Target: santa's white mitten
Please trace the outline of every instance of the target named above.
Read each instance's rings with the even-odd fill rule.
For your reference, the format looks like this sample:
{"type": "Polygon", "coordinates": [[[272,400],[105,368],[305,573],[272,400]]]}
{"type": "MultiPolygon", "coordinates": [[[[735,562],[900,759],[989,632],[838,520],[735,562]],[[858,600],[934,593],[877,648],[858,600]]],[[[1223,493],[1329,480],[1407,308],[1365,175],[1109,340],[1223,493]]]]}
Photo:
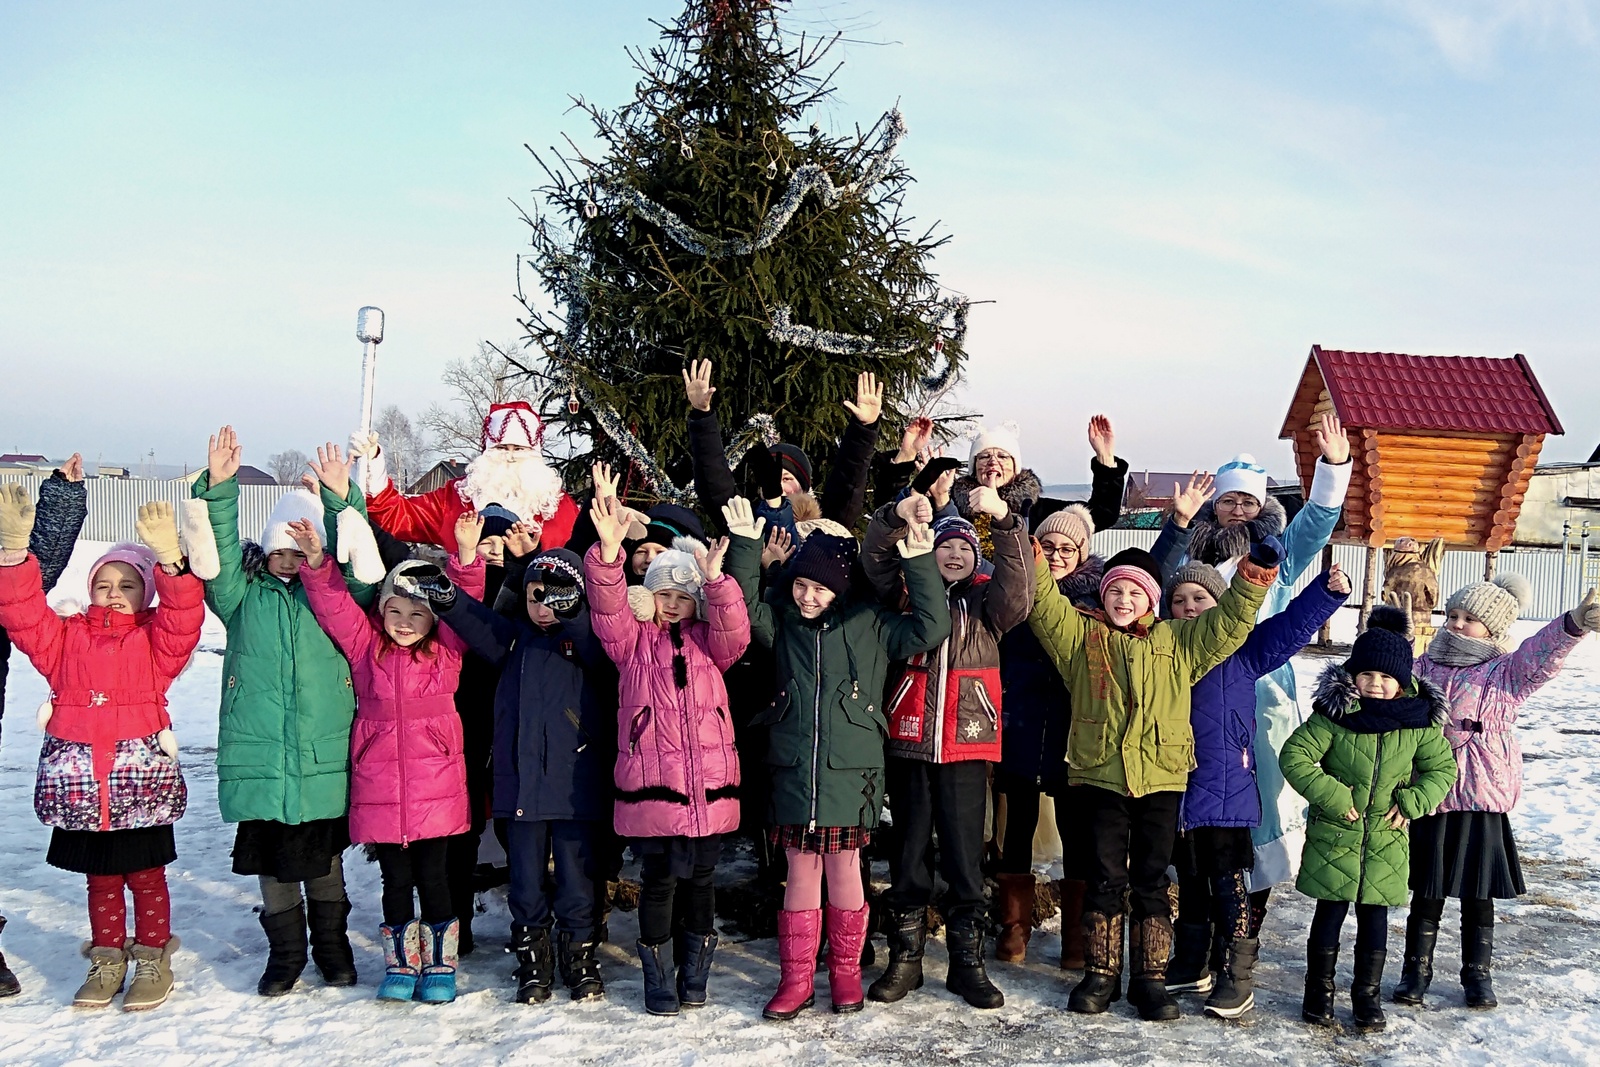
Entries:
{"type": "Polygon", "coordinates": [[[179,514],[180,541],[192,574],[204,581],[212,581],[220,575],[220,560],[213,530],[210,524],[207,501],[200,499],[189,499],[181,503],[179,514]]]}
{"type": "Polygon", "coordinates": [[[373,432],[363,433],[359,430],[351,434],[351,452],[356,457],[355,474],[357,482],[367,496],[375,496],[385,488],[389,481],[377,434],[373,432]]]}
{"type": "Polygon", "coordinates": [[[369,524],[356,508],[345,508],[339,512],[336,525],[338,543],[336,555],[340,564],[348,563],[356,580],[368,585],[380,585],[387,575],[375,537],[369,524]]]}

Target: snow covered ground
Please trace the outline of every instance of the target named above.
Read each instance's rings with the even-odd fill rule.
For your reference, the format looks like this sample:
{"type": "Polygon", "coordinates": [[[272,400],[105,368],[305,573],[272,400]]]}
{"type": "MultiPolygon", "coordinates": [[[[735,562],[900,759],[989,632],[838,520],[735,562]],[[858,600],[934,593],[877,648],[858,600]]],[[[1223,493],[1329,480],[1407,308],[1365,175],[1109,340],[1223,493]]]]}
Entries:
{"type": "MultiPolygon", "coordinates": [[[[25,987],[22,997],[0,1002],[0,1064],[375,1064],[437,1059],[456,1064],[625,1063],[746,1067],[753,1063],[1411,1064],[1600,1063],[1600,698],[1600,641],[1589,639],[1559,680],[1528,706],[1523,728],[1528,789],[1515,819],[1530,895],[1500,908],[1497,984],[1502,1008],[1475,1014],[1460,1007],[1453,908],[1441,938],[1438,977],[1425,1012],[1390,1007],[1388,1033],[1367,1037],[1304,1027],[1297,1018],[1310,902],[1288,889],[1278,896],[1264,935],[1256,1010],[1234,1025],[1198,1016],[1199,1000],[1184,997],[1185,1019],[1160,1026],[1141,1024],[1124,1003],[1099,1018],[1068,1015],[1055,927],[1036,933],[1026,966],[994,964],[991,973],[1008,997],[1003,1010],[976,1013],[943,990],[943,941],[929,942],[927,987],[901,1003],[842,1018],[814,1010],[789,1025],[764,1022],[759,1013],[778,975],[774,941],[724,942],[713,972],[710,1006],[671,1021],[644,1014],[641,982],[630,950],[636,931],[633,914],[614,913],[611,944],[602,947],[609,993],[603,1003],[574,1007],[559,996],[543,1007],[512,1004],[509,960],[495,945],[508,920],[503,890],[483,895],[479,951],[462,961],[462,997],[453,1006],[379,1005],[372,998],[381,970],[377,869],[354,852],[346,856],[360,987],[324,989],[312,971],[291,996],[267,1002],[253,992],[265,955],[254,881],[230,874],[231,830],[215,814],[214,744],[223,634],[212,619],[194,663],[172,690],[172,707],[191,793],[189,813],[178,826],[179,860],[168,870],[174,898],[177,988],[169,1004],[150,1014],[74,1010],[67,1006],[85,970],[77,949],[86,932],[82,879],[44,864],[49,832],[34,819],[30,799],[39,734],[33,714],[46,688],[20,655],[13,655],[0,770],[0,911],[10,919],[2,947],[25,987]]],[[[1398,978],[1404,911],[1393,911],[1388,987],[1398,978]]],[[[82,597],[83,560],[77,560],[59,595],[82,597]]],[[[1304,685],[1324,663],[1307,655],[1296,662],[1304,685]]],[[[1339,621],[1347,640],[1354,621],[1347,610],[1339,621]]],[[[1348,940],[1340,985],[1348,988],[1348,940]]]]}

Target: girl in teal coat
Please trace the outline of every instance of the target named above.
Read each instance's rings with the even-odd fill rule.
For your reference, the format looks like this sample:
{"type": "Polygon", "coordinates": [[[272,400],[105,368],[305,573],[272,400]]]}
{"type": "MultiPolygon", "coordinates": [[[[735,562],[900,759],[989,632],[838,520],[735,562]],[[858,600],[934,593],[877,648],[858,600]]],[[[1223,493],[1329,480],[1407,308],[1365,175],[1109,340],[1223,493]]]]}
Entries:
{"type": "Polygon", "coordinates": [[[1284,744],[1279,763],[1286,782],[1310,803],[1309,826],[1296,888],[1318,901],[1310,932],[1303,1019],[1314,1024],[1333,1025],[1333,982],[1341,925],[1354,902],[1358,921],[1352,1002],[1356,1027],[1363,1031],[1382,1030],[1386,1024],[1380,1004],[1379,985],[1386,956],[1388,908],[1405,903],[1410,866],[1408,824],[1436,809],[1456,779],[1456,763],[1441,728],[1448,710],[1441,692],[1411,674],[1413,653],[1405,613],[1393,608],[1376,608],[1345,665],[1330,665],[1319,682],[1311,716],[1284,744]]]}

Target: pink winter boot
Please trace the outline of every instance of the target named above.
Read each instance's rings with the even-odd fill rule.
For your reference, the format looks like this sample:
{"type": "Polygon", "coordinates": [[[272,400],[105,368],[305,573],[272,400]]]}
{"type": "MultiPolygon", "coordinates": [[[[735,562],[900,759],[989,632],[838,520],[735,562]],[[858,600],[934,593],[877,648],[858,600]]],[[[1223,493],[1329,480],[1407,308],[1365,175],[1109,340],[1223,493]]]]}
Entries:
{"type": "Polygon", "coordinates": [[[781,974],[779,988],[764,1010],[764,1018],[775,1020],[790,1020],[814,1003],[814,978],[817,952],[821,934],[822,910],[803,911],[781,910],[778,917],[778,933],[781,974]]]}
{"type": "Polygon", "coordinates": [[[829,946],[827,960],[832,1008],[835,1013],[851,1013],[863,1009],[864,999],[861,976],[861,959],[868,928],[870,905],[864,904],[858,911],[845,911],[829,904],[826,909],[828,938],[829,946]]]}

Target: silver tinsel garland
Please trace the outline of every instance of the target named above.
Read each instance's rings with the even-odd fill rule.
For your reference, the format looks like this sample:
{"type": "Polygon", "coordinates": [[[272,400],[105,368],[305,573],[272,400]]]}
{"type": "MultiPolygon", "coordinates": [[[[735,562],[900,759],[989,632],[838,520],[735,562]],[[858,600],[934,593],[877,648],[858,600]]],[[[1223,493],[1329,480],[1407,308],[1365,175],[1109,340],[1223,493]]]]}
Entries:
{"type": "MultiPolygon", "coordinates": [[[[903,354],[914,350],[920,345],[916,340],[886,344],[868,336],[825,330],[794,324],[792,307],[778,304],[773,310],[772,322],[767,331],[769,337],[780,343],[809,348],[837,355],[858,356],[877,354],[903,354]]],[[[952,318],[952,329],[948,337],[942,337],[938,347],[941,354],[948,344],[960,345],[965,339],[970,301],[963,298],[951,298],[939,302],[940,313],[934,323],[936,327],[948,316],[952,318]]],[[[949,385],[955,372],[954,359],[947,356],[944,366],[936,374],[923,379],[922,387],[931,391],[941,391],[949,385]]]]}
{"type": "Polygon", "coordinates": [[[806,164],[794,170],[783,195],[768,211],[754,238],[726,240],[696,230],[676,214],[628,185],[607,183],[604,189],[639,215],[660,228],[683,249],[713,259],[733,255],[747,255],[770,246],[791,220],[807,194],[815,191],[825,207],[832,208],[845,196],[855,195],[881,181],[888,171],[894,152],[908,131],[903,115],[896,107],[884,116],[885,131],[882,146],[868,157],[858,180],[837,187],[820,164],[806,164]]]}

